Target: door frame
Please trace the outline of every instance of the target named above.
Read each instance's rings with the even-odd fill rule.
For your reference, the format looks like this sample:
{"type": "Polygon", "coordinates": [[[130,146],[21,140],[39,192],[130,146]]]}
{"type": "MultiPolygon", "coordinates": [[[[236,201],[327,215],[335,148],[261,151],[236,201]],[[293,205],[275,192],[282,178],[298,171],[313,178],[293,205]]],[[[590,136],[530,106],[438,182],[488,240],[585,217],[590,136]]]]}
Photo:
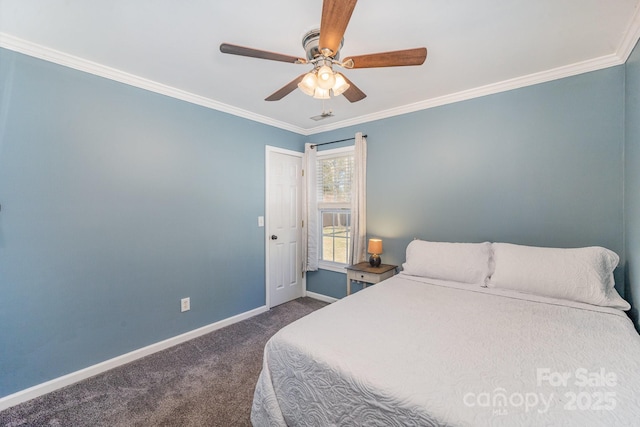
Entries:
{"type": "MultiPolygon", "coordinates": [[[[265,204],[264,208],[265,218],[264,234],[265,254],[265,304],[268,310],[271,308],[270,275],[270,267],[269,262],[270,258],[269,221],[269,212],[268,208],[270,200],[269,188],[270,182],[270,157],[272,153],[290,155],[302,159],[304,153],[272,146],[265,145],[265,204]]],[[[303,274],[302,281],[302,295],[306,297],[307,293],[306,274],[303,274]]],[[[299,203],[304,203],[301,199],[299,203]]],[[[305,228],[303,228],[304,233],[305,228]]]]}

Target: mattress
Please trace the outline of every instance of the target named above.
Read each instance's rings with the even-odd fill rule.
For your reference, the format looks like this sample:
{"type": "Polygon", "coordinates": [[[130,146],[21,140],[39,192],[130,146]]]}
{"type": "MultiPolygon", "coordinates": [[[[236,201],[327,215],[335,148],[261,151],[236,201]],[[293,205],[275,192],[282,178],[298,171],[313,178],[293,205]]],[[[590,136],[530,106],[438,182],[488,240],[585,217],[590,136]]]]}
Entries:
{"type": "Polygon", "coordinates": [[[263,366],[255,392],[251,418],[254,426],[327,426],[331,425],[402,426],[554,425],[558,426],[637,425],[640,417],[640,338],[625,313],[619,310],[517,293],[421,278],[401,274],[319,310],[283,328],[266,344],[263,366]]]}

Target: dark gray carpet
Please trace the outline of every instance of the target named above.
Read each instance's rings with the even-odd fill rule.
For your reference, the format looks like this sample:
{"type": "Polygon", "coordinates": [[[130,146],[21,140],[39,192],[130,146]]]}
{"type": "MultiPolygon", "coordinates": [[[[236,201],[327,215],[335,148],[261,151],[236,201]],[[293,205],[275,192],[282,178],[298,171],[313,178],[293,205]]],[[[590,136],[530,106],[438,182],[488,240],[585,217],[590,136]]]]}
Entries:
{"type": "Polygon", "coordinates": [[[309,298],[301,298],[274,308],[267,312],[133,362],[0,412],[0,425],[7,426],[248,426],[253,393],[262,364],[263,348],[269,338],[282,327],[326,305],[326,303],[309,298]]]}

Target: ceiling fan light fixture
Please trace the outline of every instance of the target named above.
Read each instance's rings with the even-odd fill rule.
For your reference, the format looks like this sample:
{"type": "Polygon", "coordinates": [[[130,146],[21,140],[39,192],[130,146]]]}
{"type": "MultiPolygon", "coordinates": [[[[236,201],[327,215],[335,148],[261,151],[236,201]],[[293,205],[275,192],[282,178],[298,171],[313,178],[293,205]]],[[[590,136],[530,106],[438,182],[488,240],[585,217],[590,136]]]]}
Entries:
{"type": "Polygon", "coordinates": [[[335,83],[332,89],[333,91],[334,96],[336,96],[340,95],[346,91],[350,86],[346,81],[343,75],[339,73],[335,73],[335,83]]]}
{"type": "Polygon", "coordinates": [[[315,90],[313,97],[316,99],[330,99],[330,93],[329,89],[324,89],[318,86],[315,90]]]}
{"type": "Polygon", "coordinates": [[[305,75],[302,80],[297,85],[300,90],[306,94],[310,96],[315,96],[315,91],[317,87],[317,78],[314,72],[310,72],[305,75]]]}
{"type": "Polygon", "coordinates": [[[344,42],[344,36],[357,0],[322,0],[321,28],[312,29],[302,37],[302,45],[306,53],[306,59],[294,56],[226,43],[220,45],[221,53],[296,64],[308,64],[314,67],[311,72],[302,74],[266,98],[265,101],[276,101],[293,92],[297,86],[304,93],[315,98],[324,99],[342,94],[351,103],[360,101],[367,96],[353,83],[343,75],[334,71],[332,66],[336,65],[346,69],[412,66],[422,65],[428,56],[426,47],[357,55],[340,62],[340,52],[344,42]]]}
{"type": "Polygon", "coordinates": [[[323,65],[318,71],[317,83],[320,88],[327,90],[331,89],[335,84],[336,79],[333,71],[328,65],[323,65]]]}

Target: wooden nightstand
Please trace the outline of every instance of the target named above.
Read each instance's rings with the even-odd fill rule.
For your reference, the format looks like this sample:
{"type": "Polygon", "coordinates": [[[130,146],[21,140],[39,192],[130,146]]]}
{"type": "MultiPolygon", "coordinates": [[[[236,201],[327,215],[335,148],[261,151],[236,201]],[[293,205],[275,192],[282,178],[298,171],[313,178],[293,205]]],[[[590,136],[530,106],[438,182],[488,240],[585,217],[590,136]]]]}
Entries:
{"type": "Polygon", "coordinates": [[[367,284],[374,284],[391,277],[396,273],[397,266],[382,264],[377,267],[373,267],[367,262],[363,262],[355,265],[346,267],[347,273],[347,295],[351,295],[351,282],[355,281],[363,283],[363,289],[366,288],[367,284]]]}

